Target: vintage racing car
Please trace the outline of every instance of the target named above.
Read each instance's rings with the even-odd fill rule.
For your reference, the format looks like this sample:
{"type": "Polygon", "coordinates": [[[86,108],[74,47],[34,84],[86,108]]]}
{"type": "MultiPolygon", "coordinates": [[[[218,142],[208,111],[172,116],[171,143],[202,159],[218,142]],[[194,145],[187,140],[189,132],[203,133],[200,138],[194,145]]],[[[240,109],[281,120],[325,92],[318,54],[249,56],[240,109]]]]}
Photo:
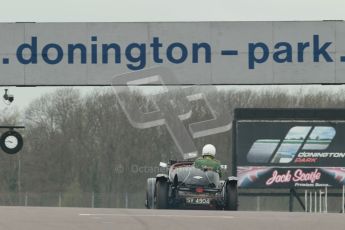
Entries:
{"type": "Polygon", "coordinates": [[[169,165],[165,163],[160,162],[160,166],[169,169],[168,175],[164,174],[159,174],[154,178],[148,178],[147,183],[146,201],[145,206],[150,209],[156,208],[159,209],[182,208],[202,209],[237,210],[238,205],[237,184],[237,178],[233,177],[229,177],[225,180],[220,180],[220,175],[216,172],[211,170],[195,168],[192,161],[170,161],[169,165]]]}

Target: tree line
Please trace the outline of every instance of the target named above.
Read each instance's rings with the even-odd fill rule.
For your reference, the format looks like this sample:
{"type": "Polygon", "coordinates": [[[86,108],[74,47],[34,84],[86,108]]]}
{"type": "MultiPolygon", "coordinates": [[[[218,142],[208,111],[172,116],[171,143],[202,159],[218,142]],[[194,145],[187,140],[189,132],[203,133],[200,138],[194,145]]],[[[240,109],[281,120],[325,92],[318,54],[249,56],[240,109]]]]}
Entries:
{"type": "MultiPolygon", "coordinates": [[[[123,193],[140,193],[145,194],[146,184],[146,179],[160,172],[158,165],[160,161],[167,161],[171,159],[181,159],[180,154],[166,127],[160,126],[144,129],[135,128],[130,124],[113,91],[108,88],[93,91],[83,95],[79,90],[72,88],[62,88],[41,97],[31,102],[25,111],[25,130],[20,130],[24,137],[24,147],[22,151],[15,155],[0,154],[0,192],[17,194],[21,192],[38,193],[62,193],[66,199],[78,199],[79,193],[101,193],[114,194],[98,206],[105,206],[110,203],[123,199],[123,193]]],[[[345,104],[344,98],[341,92],[336,93],[324,91],[312,92],[281,90],[253,90],[249,89],[241,90],[218,90],[202,87],[198,89],[214,102],[218,103],[221,113],[227,114],[232,121],[233,108],[246,107],[337,108],[343,108],[345,104]]],[[[197,148],[200,152],[205,143],[213,143],[217,149],[217,157],[224,164],[231,166],[232,137],[230,131],[223,133],[194,139],[197,148]]],[[[139,90],[131,91],[126,97],[129,104],[136,102],[141,106],[140,111],[154,111],[154,101],[162,100],[166,97],[178,99],[183,94],[180,89],[175,89],[167,95],[147,95],[139,90]]],[[[187,129],[189,123],[210,119],[212,115],[202,99],[192,103],[192,116],[188,119],[183,121],[187,129]]],[[[20,118],[20,113],[15,111],[8,116],[2,116],[0,122],[4,124],[16,124],[20,118]]]]}

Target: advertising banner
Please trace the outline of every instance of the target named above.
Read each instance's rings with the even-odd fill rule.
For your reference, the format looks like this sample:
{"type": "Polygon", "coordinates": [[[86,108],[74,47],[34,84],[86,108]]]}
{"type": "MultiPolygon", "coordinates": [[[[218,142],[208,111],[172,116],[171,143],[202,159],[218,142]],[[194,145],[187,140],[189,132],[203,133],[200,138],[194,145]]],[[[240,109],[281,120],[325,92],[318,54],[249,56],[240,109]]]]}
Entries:
{"type": "Polygon", "coordinates": [[[238,120],[236,124],[236,148],[237,172],[240,187],[267,188],[265,187],[280,188],[303,187],[324,187],[326,186],[339,187],[345,184],[345,121],[337,120],[306,120],[296,118],[292,119],[272,120],[238,120]]]}
{"type": "Polygon", "coordinates": [[[345,21],[297,21],[295,22],[155,22],[133,23],[0,23],[0,85],[30,86],[35,85],[110,85],[114,77],[123,74],[158,67],[167,67],[176,75],[179,85],[202,84],[243,84],[247,85],[266,84],[336,84],[345,83],[345,21]]]}
{"type": "Polygon", "coordinates": [[[246,188],[290,188],[294,187],[299,188],[332,187],[341,187],[345,182],[345,168],[339,167],[322,167],[318,168],[304,167],[257,167],[245,166],[243,167],[238,167],[239,187],[246,188]]]}

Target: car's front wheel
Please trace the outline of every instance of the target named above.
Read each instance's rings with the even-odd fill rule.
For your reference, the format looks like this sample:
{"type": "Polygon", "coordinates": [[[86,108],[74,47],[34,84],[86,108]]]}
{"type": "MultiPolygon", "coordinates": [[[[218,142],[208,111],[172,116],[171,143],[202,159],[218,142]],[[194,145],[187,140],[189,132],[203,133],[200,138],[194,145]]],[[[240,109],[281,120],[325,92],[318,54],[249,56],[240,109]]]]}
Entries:
{"type": "Polygon", "coordinates": [[[167,209],[168,207],[168,198],[169,186],[167,181],[163,180],[157,180],[156,185],[156,190],[155,188],[156,196],[156,202],[155,202],[157,210],[158,209],[167,209]]]}

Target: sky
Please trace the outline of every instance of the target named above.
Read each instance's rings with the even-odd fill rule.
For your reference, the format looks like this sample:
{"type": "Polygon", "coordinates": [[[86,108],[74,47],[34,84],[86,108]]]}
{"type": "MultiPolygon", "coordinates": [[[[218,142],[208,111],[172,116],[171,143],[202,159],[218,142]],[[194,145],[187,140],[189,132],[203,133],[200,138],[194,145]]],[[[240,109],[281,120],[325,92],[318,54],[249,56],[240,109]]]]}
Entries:
{"type": "Polygon", "coordinates": [[[343,20],[345,17],[345,0],[233,0],[125,0],[53,0],[32,0],[28,1],[22,0],[1,0],[0,15],[0,21],[5,22],[67,22],[71,21],[78,22],[96,22],[151,21],[265,21],[278,20],[282,21],[305,20],[343,20]]]}
{"type": "MultiPolygon", "coordinates": [[[[173,0],[99,0],[95,1],[87,0],[61,0],[57,1],[45,0],[32,0],[28,1],[22,0],[0,0],[1,4],[0,11],[0,22],[132,22],[155,21],[276,21],[329,20],[345,20],[345,0],[340,0],[236,0],[173,0]]],[[[2,96],[5,88],[9,88],[9,93],[15,94],[15,100],[10,106],[24,109],[31,101],[45,93],[53,91],[55,87],[34,87],[28,88],[4,87],[0,87],[0,96],[2,96]]],[[[82,88],[83,92],[86,92],[92,88],[82,88]]],[[[0,101],[0,108],[7,105],[0,101]]]]}

